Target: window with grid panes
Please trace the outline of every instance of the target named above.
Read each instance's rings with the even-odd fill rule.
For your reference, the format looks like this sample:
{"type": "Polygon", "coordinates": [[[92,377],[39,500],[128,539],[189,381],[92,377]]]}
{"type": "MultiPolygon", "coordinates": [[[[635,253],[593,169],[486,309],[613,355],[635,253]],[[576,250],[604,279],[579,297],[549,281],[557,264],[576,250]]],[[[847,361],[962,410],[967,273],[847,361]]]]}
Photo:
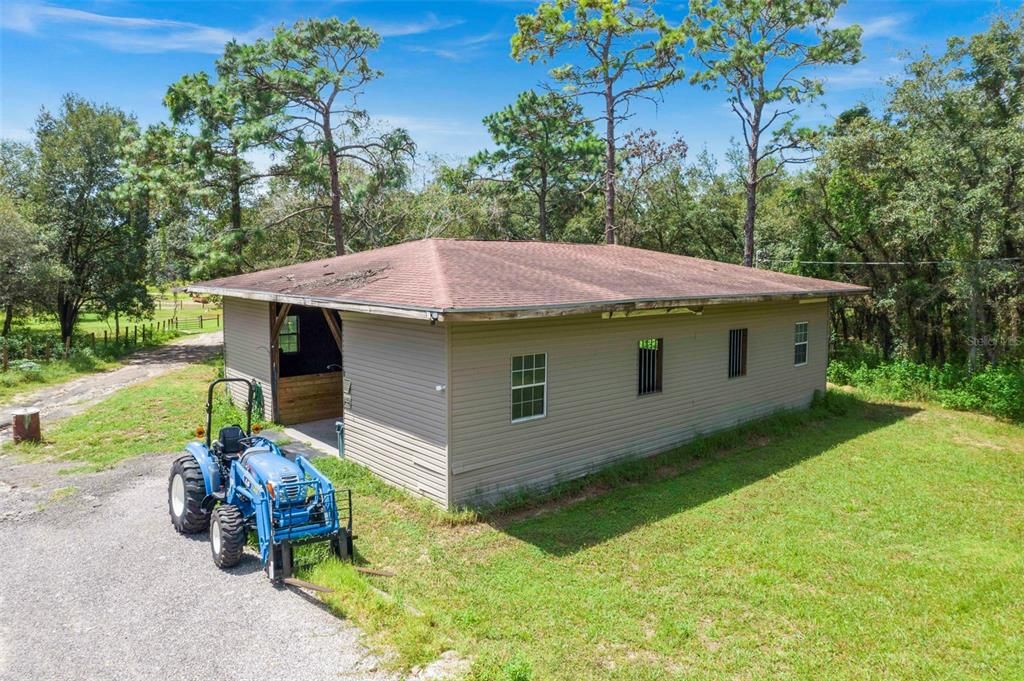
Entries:
{"type": "Polygon", "coordinates": [[[546,413],[546,386],[547,370],[546,353],[512,356],[511,377],[512,390],[511,395],[511,420],[515,422],[543,417],[546,413]]]}
{"type": "Polygon", "coordinates": [[[280,331],[278,339],[281,352],[291,354],[299,351],[299,324],[298,317],[294,315],[289,315],[285,319],[280,331]]]}
{"type": "Polygon", "coordinates": [[[800,322],[795,324],[794,339],[794,364],[798,366],[803,365],[807,363],[808,344],[808,322],[800,322]]]}

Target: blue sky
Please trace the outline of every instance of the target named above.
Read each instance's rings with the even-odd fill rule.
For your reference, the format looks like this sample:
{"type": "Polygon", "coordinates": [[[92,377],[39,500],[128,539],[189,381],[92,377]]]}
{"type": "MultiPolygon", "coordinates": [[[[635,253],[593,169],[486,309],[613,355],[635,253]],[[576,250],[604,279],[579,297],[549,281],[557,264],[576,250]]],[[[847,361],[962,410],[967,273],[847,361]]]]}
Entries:
{"type": "MultiPolygon", "coordinates": [[[[507,1],[475,2],[339,2],[172,0],[141,2],[106,0],[79,3],[55,2],[49,4],[4,0],[0,9],[0,136],[27,141],[39,107],[56,107],[63,92],[75,92],[91,100],[111,103],[135,114],[144,125],[165,119],[161,100],[168,85],[185,73],[211,68],[226,39],[244,40],[267,35],[275,25],[307,17],[354,18],[383,34],[382,46],[371,61],[386,74],[369,88],[361,102],[373,115],[410,131],[422,152],[455,159],[467,156],[489,143],[479,119],[511,102],[517,93],[545,80],[546,66],[515,63],[508,55],[515,15],[530,11],[536,3],[507,1]]],[[[940,49],[947,36],[981,31],[995,11],[1015,9],[1020,3],[982,0],[849,0],[837,21],[863,25],[865,60],[858,65],[824,70],[827,96],[802,114],[807,123],[824,122],[858,101],[878,107],[884,99],[883,79],[900,72],[899,55],[905,50],[940,49]]],[[[721,158],[740,128],[720,92],[706,92],[682,83],[669,91],[659,105],[641,103],[628,125],[683,135],[693,152],[705,147],[721,158]]],[[[659,8],[666,16],[679,18],[685,3],[663,3],[659,8]]]]}

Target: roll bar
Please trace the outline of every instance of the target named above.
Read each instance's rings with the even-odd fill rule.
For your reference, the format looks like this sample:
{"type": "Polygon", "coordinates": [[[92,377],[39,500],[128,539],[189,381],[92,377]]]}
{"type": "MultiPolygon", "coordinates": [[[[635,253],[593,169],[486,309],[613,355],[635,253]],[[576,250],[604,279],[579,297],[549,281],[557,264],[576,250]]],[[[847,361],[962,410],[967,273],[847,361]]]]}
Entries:
{"type": "Polygon", "coordinates": [[[251,436],[252,409],[253,397],[255,386],[255,382],[240,378],[219,378],[209,384],[206,408],[207,417],[206,438],[206,445],[208,449],[211,447],[212,441],[212,404],[214,388],[219,384],[224,383],[237,382],[245,384],[247,388],[246,411],[246,425],[245,430],[246,436],[251,436]]]}

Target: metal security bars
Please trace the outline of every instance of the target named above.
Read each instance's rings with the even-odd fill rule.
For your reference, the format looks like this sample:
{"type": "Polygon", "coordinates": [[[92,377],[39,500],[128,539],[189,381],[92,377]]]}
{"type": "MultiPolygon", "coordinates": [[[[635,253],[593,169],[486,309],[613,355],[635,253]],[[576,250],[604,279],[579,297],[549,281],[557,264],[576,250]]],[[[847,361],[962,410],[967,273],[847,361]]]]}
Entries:
{"type": "Polygon", "coordinates": [[[799,366],[807,363],[808,343],[808,322],[800,322],[795,324],[794,343],[794,365],[799,366]]]}
{"type": "Polygon", "coordinates": [[[661,338],[653,338],[640,340],[638,350],[638,395],[644,395],[662,392],[662,354],[663,342],[661,338]]]}
{"type": "Polygon", "coordinates": [[[512,357],[512,364],[511,381],[512,387],[511,396],[512,422],[529,420],[543,417],[546,413],[546,354],[533,354],[512,357]]]}
{"type": "Polygon", "coordinates": [[[733,329],[729,331],[729,353],[728,376],[730,378],[745,376],[747,369],[747,328],[741,329],[733,329]]]}

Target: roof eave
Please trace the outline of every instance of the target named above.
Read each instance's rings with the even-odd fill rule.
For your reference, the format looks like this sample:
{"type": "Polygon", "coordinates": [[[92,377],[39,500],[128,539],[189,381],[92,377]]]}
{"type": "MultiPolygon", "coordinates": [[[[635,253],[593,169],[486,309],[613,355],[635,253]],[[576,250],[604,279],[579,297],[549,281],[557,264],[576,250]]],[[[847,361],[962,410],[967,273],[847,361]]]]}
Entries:
{"type": "Polygon", "coordinates": [[[509,319],[537,318],[652,309],[691,308],[727,304],[743,304],[797,300],[808,302],[814,299],[826,299],[832,297],[865,295],[871,290],[866,288],[850,290],[843,289],[802,292],[759,294],[744,294],[698,297],[674,297],[609,301],[597,301],[589,303],[574,303],[559,305],[543,305],[523,307],[450,308],[443,311],[444,318],[450,321],[479,321],[509,319]]]}
{"type": "Polygon", "coordinates": [[[244,289],[195,284],[186,288],[190,292],[317,307],[370,314],[436,321],[478,321],[553,317],[574,315],[649,309],[696,307],[726,304],[743,304],[778,301],[866,295],[871,290],[865,287],[780,293],[742,294],[698,297],[671,297],[576,303],[553,305],[465,308],[435,308],[407,305],[392,305],[244,289]]]}
{"type": "Polygon", "coordinates": [[[397,306],[375,303],[365,303],[328,298],[284,293],[278,293],[239,288],[221,287],[202,284],[189,285],[186,290],[192,293],[200,293],[268,302],[273,302],[372,314],[436,321],[443,319],[443,310],[433,308],[404,305],[397,306]]]}

